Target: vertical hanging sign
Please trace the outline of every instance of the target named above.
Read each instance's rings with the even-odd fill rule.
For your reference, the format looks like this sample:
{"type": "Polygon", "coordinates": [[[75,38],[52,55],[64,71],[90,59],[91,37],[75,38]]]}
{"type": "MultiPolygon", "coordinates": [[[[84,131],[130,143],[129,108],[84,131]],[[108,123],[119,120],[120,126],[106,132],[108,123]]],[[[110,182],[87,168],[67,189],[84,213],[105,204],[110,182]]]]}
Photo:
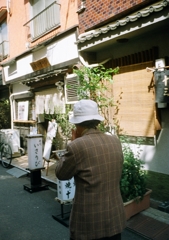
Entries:
{"type": "Polygon", "coordinates": [[[31,170],[36,169],[43,168],[43,164],[42,149],[42,135],[40,134],[36,134],[38,135],[28,135],[27,137],[28,145],[27,143],[28,149],[28,168],[31,170]]]}
{"type": "Polygon", "coordinates": [[[169,103],[169,70],[166,69],[162,71],[155,71],[154,74],[155,82],[156,98],[156,102],[159,103],[169,103]]]}

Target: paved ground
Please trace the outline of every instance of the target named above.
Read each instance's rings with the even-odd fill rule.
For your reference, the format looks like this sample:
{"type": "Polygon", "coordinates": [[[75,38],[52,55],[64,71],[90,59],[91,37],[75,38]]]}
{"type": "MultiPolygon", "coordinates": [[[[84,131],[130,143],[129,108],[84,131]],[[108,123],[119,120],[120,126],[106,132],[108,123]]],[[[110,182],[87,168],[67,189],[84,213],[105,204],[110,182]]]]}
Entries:
{"type": "MultiPolygon", "coordinates": [[[[7,174],[7,169],[3,168],[0,163],[0,240],[49,240],[53,239],[58,240],[69,240],[69,229],[52,218],[52,215],[56,215],[60,213],[60,204],[54,200],[56,196],[56,191],[50,190],[52,189],[29,193],[28,191],[24,190],[23,186],[30,183],[30,178],[26,176],[18,178],[14,177],[8,173],[7,174]]],[[[131,232],[126,229],[122,235],[122,240],[141,240],[145,239],[145,238],[131,232]]]]}
{"type": "Polygon", "coordinates": [[[169,225],[169,214],[165,212],[160,211],[156,209],[149,207],[151,208],[149,208],[141,213],[144,215],[150,217],[159,221],[165,223],[169,225]]]}

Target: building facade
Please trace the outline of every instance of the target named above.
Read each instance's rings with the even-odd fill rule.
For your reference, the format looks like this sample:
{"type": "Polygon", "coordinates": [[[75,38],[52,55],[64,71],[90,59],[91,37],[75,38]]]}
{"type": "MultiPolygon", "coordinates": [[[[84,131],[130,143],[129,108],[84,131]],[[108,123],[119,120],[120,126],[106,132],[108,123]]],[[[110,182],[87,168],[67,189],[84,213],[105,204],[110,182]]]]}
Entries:
{"type": "Polygon", "coordinates": [[[43,126],[44,119],[40,119],[44,112],[49,113],[53,113],[57,105],[57,111],[65,112],[64,101],[64,92],[59,90],[59,86],[63,91],[65,78],[71,74],[73,67],[79,60],[77,46],[75,43],[77,40],[78,26],[77,1],[32,0],[28,1],[13,0],[11,1],[1,1],[0,6],[0,15],[1,37],[0,41],[1,61],[1,68],[4,84],[9,87],[9,97],[11,105],[11,128],[18,129],[23,140],[23,147],[26,148],[26,141],[25,136],[29,134],[31,126],[38,126],[43,132],[46,126],[43,126]]]}
{"type": "Polygon", "coordinates": [[[141,140],[140,151],[141,157],[145,164],[145,169],[149,171],[158,182],[158,188],[163,190],[167,200],[167,194],[169,187],[166,183],[169,177],[169,152],[168,148],[169,138],[169,63],[169,57],[168,53],[169,47],[169,36],[168,32],[169,18],[169,0],[155,1],[156,0],[115,1],[82,1],[78,0],[79,11],[79,34],[77,43],[79,51],[79,57],[85,66],[101,63],[108,67],[119,67],[119,73],[113,77],[114,81],[112,88],[115,106],[113,113],[120,134],[127,136],[133,149],[137,154],[138,147],[137,141],[141,140]]]}

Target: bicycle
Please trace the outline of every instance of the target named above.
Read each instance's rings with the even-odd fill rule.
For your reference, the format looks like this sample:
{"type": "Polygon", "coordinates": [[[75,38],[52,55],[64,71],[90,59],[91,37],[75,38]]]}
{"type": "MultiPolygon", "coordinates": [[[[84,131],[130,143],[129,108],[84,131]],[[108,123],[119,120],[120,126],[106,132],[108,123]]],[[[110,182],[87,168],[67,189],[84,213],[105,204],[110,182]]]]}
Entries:
{"type": "Polygon", "coordinates": [[[11,164],[12,160],[12,150],[10,145],[3,140],[6,139],[2,136],[4,135],[3,131],[0,130],[0,157],[1,163],[4,168],[8,168],[11,164]]]}

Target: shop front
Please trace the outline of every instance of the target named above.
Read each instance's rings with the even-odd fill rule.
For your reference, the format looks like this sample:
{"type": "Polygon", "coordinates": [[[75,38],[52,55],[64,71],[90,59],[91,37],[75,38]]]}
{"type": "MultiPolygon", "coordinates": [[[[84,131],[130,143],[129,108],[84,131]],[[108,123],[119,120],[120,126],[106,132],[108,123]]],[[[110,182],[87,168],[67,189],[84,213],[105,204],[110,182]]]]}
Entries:
{"type": "MultiPolygon", "coordinates": [[[[68,31],[62,36],[55,38],[33,48],[10,60],[2,65],[3,78],[4,82],[10,86],[10,97],[9,95],[11,110],[11,129],[15,129],[19,132],[20,140],[20,145],[25,151],[25,155],[13,158],[11,164],[22,169],[28,168],[28,153],[27,144],[28,146],[27,136],[30,135],[42,134],[42,145],[43,143],[42,152],[44,149],[47,137],[49,123],[52,119],[45,118],[45,114],[51,116],[54,114],[65,114],[67,104],[69,103],[73,104],[75,100],[69,102],[67,92],[67,79],[74,81],[73,68],[79,61],[76,41],[76,27],[68,31]]],[[[42,176],[51,178],[51,181],[56,182],[56,178],[54,175],[54,171],[52,171],[52,176],[44,170],[42,172],[42,176]]],[[[53,162],[49,162],[49,166],[56,165],[56,160],[53,158],[53,162]]],[[[51,152],[56,149],[51,148],[51,152]]]]}

